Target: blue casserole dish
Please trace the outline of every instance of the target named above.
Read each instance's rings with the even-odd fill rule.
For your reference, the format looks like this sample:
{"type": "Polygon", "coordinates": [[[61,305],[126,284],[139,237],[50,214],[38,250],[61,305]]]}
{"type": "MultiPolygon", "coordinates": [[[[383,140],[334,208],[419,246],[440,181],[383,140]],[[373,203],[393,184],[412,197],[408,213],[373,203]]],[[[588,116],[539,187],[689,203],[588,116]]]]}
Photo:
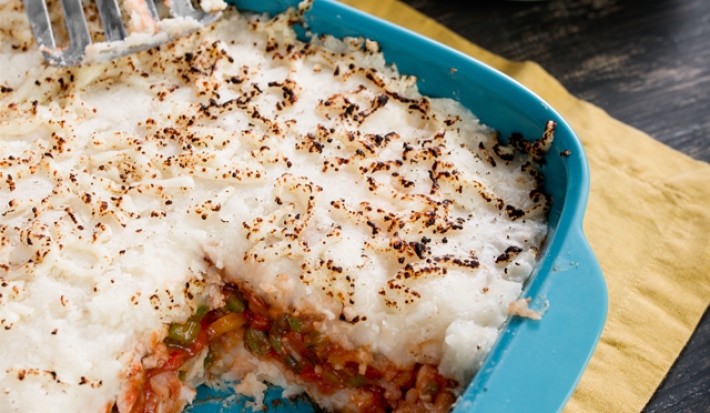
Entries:
{"type": "MultiPolygon", "coordinates": [[[[588,165],[580,142],[568,124],[545,102],[512,79],[472,58],[417,34],[331,0],[314,0],[312,8],[305,14],[305,22],[313,33],[338,36],[361,36],[378,41],[387,61],[396,64],[402,74],[416,75],[421,93],[429,96],[454,98],[464,104],[486,124],[497,129],[504,137],[516,132],[533,139],[541,136],[546,122],[551,119],[557,123],[555,139],[544,164],[545,190],[553,199],[548,236],[536,269],[522,293],[532,299],[531,308],[546,309],[541,321],[513,318],[505,325],[497,343],[454,408],[454,413],[495,412],[556,412],[562,409],[575,387],[599,339],[607,314],[607,290],[600,268],[582,231],[582,222],[589,189],[588,165]]],[[[244,404],[248,399],[201,387],[196,402],[186,410],[192,413],[232,413],[250,411],[244,404]]],[[[304,399],[280,400],[280,389],[271,388],[266,395],[269,412],[313,412],[314,408],[304,399]]],[[[257,12],[278,13],[298,4],[300,0],[229,0],[239,8],[257,12]]]]}

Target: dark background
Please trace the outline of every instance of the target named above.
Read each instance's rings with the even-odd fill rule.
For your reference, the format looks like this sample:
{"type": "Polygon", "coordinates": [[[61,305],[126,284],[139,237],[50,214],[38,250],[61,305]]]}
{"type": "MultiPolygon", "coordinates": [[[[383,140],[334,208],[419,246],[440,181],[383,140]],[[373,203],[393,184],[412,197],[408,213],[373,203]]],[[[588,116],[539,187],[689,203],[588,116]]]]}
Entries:
{"type": "MultiPolygon", "coordinates": [[[[511,60],[531,60],[540,64],[573,94],[602,108],[612,116],[647,133],[656,139],[696,159],[710,162],[710,0],[632,0],[468,1],[402,0],[407,4],[433,18],[474,43],[511,60]]],[[[646,407],[643,413],[710,413],[710,311],[707,310],[687,345],[646,407]]]]}

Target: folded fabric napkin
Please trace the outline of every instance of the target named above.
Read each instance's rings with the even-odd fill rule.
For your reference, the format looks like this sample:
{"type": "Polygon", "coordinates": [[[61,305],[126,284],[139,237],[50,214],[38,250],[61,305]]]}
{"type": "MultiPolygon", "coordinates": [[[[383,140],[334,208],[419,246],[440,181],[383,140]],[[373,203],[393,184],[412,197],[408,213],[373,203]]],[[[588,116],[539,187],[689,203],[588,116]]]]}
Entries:
{"type": "Polygon", "coordinates": [[[659,143],[642,132],[615,120],[599,108],[572,96],[551,76],[534,62],[511,62],[478,47],[422,14],[395,0],[343,0],[348,4],[455,48],[506,73],[542,97],[568,121],[581,139],[590,163],[591,191],[584,223],[584,230],[603,270],[609,291],[609,314],[601,340],[565,412],[637,412],[642,410],[682,349],[710,301],[710,165],[690,158],[659,143]]]}

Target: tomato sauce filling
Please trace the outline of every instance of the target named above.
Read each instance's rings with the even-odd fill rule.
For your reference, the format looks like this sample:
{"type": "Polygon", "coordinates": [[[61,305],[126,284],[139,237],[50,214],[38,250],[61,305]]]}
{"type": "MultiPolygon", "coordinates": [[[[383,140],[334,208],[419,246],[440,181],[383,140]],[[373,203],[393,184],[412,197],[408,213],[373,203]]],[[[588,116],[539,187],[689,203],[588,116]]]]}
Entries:
{"type": "Polygon", "coordinates": [[[244,345],[253,355],[264,360],[276,361],[292,373],[298,383],[322,396],[327,396],[344,389],[353,390],[350,402],[353,411],[367,413],[424,411],[444,413],[450,410],[455,400],[452,390],[458,383],[440,376],[435,365],[418,364],[408,369],[399,369],[388,363],[379,362],[377,367],[359,363],[357,354],[327,340],[314,328],[314,320],[284,314],[276,316],[270,313],[269,308],[257,297],[244,294],[234,285],[228,284],[223,289],[225,304],[222,308],[211,310],[200,308],[185,323],[172,323],[164,341],[168,354],[158,366],[146,370],[142,393],[134,405],[132,413],[150,413],[158,411],[158,407],[179,390],[185,366],[207,350],[203,365],[207,370],[215,359],[209,346],[226,333],[242,335],[244,345]]]}

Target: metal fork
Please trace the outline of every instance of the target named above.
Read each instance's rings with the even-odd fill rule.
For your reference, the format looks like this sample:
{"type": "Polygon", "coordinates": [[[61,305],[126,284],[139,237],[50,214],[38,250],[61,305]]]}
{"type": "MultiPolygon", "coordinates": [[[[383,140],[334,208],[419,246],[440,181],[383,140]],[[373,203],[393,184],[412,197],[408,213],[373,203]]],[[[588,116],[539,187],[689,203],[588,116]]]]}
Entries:
{"type": "MultiPolygon", "coordinates": [[[[80,64],[84,59],[86,49],[92,42],[82,3],[82,0],[61,0],[61,4],[64,15],[64,19],[69,41],[68,47],[57,47],[48,9],[45,0],[23,0],[25,9],[35,38],[45,59],[51,64],[57,66],[71,66],[80,64]]],[[[94,61],[109,60],[117,57],[147,49],[175,38],[193,30],[187,30],[183,33],[175,34],[163,32],[156,33],[150,40],[134,44],[119,45],[127,36],[122,18],[118,0],[95,0],[107,42],[106,46],[94,61]]],[[[191,0],[165,0],[172,16],[177,17],[191,18],[198,23],[195,28],[210,24],[220,17],[220,12],[210,13],[194,7],[191,0]]],[[[158,9],[154,0],[143,0],[152,19],[157,23],[160,19],[158,9]]]]}

